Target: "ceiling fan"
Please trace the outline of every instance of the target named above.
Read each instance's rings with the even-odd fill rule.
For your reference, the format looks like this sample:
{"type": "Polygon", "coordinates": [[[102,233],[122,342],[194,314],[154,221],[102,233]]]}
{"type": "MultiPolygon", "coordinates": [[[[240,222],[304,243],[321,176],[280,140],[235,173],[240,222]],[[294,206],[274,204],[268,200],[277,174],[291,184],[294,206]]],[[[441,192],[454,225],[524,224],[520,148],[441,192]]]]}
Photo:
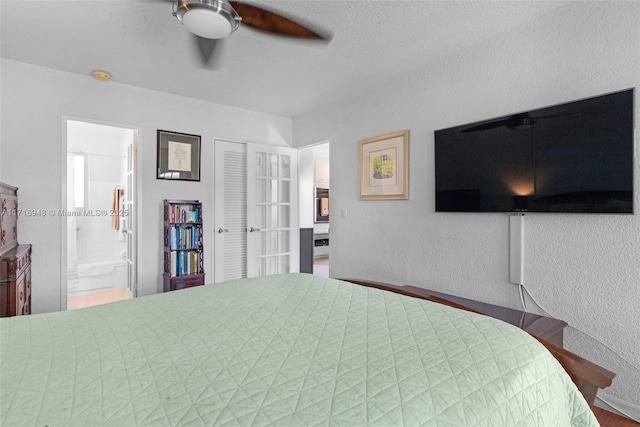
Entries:
{"type": "Polygon", "coordinates": [[[217,40],[223,39],[238,29],[241,23],[245,25],[264,32],[279,35],[311,40],[327,40],[327,37],[321,35],[301,24],[260,7],[236,1],[222,0],[173,0],[173,15],[191,32],[197,37],[200,51],[204,62],[208,64],[217,40]]]}

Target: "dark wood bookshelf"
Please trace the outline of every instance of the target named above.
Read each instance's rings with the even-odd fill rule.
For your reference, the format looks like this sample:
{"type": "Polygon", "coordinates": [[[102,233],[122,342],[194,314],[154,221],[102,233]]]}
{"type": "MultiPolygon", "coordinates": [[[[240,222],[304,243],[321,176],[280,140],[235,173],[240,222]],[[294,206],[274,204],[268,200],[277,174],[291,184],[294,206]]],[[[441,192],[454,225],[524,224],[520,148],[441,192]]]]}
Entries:
{"type": "Polygon", "coordinates": [[[205,274],[204,267],[203,233],[202,220],[202,203],[197,200],[164,200],[163,242],[164,250],[163,290],[167,292],[196,286],[204,285],[205,274]]]}

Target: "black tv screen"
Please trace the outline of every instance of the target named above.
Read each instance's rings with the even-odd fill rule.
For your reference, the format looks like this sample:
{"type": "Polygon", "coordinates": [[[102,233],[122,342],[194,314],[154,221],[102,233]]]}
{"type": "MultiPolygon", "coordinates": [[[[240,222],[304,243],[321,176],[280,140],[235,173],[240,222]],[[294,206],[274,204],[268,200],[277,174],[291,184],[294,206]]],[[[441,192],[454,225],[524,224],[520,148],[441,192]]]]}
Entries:
{"type": "Polygon", "coordinates": [[[633,177],[634,159],[633,110],[634,88],[605,95],[469,124],[435,131],[435,162],[436,212],[556,212],[579,213],[633,213],[633,177]]]}

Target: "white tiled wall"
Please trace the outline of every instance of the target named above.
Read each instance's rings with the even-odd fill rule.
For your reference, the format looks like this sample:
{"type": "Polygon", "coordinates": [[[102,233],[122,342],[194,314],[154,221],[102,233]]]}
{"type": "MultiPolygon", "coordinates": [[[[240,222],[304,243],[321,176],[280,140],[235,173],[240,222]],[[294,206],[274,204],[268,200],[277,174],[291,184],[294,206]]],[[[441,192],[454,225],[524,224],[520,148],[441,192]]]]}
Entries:
{"type": "Polygon", "coordinates": [[[101,213],[111,211],[116,187],[124,188],[125,166],[125,157],[98,155],[89,155],[88,169],[89,177],[89,191],[88,200],[84,212],[92,215],[77,217],[77,241],[78,263],[99,259],[112,258],[118,258],[121,252],[126,249],[126,244],[123,239],[119,239],[119,231],[112,226],[112,217],[101,213]]]}

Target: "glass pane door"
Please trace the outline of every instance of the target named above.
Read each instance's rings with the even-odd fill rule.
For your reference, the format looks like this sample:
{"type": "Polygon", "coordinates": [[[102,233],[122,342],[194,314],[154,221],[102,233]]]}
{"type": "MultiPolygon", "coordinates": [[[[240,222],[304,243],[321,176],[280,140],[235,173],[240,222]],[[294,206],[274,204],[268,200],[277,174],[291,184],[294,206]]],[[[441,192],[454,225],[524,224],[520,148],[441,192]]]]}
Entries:
{"type": "Polygon", "coordinates": [[[256,144],[250,144],[248,148],[247,189],[247,209],[248,276],[252,277],[298,271],[297,212],[297,150],[288,147],[272,146],[256,144]]]}

